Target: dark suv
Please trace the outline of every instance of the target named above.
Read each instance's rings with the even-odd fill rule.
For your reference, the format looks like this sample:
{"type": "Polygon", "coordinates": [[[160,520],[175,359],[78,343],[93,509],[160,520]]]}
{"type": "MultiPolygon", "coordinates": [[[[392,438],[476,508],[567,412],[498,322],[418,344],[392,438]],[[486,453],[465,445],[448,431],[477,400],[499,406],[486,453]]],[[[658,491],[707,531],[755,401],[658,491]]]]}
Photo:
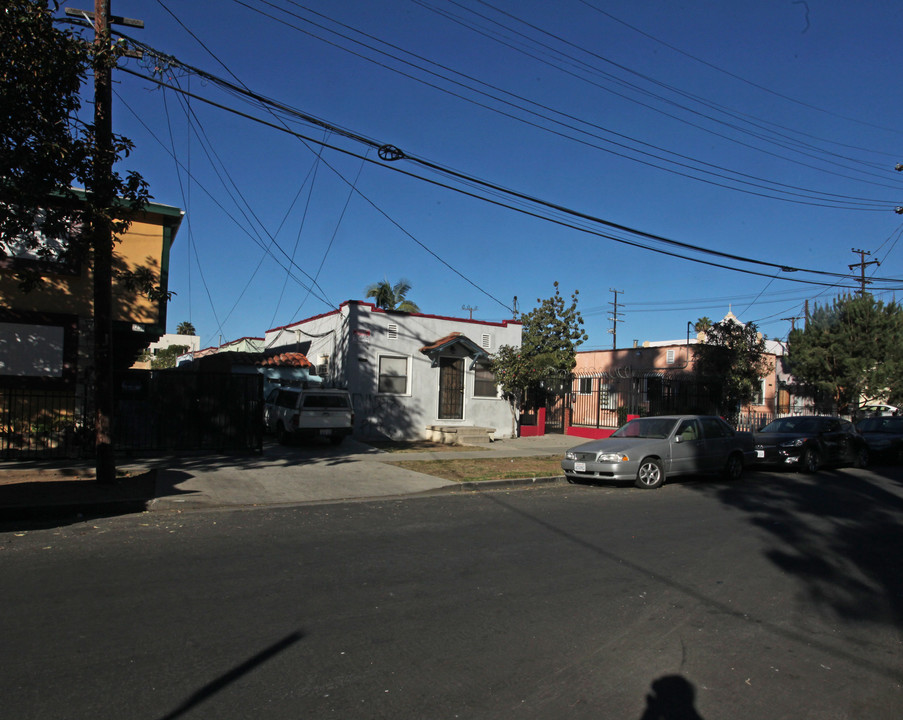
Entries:
{"type": "Polygon", "coordinates": [[[812,473],[824,465],[853,465],[864,468],[868,463],[869,457],[868,446],[851,422],[840,417],[820,416],[790,416],[775,420],[754,433],[757,464],[793,466],[804,472],[812,473]]]}

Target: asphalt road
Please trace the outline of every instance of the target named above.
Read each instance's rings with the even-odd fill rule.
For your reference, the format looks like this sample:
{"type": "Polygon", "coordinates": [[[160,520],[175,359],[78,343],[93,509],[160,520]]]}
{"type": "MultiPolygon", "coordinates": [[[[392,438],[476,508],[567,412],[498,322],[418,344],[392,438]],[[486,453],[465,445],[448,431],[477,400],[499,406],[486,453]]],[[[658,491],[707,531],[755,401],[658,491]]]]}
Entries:
{"type": "Polygon", "coordinates": [[[898,719],[903,709],[903,568],[903,469],[825,471],[816,476],[752,473],[739,483],[692,479],[652,491],[608,487],[566,486],[273,509],[141,514],[39,530],[0,533],[0,640],[4,660],[0,680],[3,716],[22,720],[52,718],[220,719],[275,718],[613,718],[626,720],[827,718],[898,719]]]}

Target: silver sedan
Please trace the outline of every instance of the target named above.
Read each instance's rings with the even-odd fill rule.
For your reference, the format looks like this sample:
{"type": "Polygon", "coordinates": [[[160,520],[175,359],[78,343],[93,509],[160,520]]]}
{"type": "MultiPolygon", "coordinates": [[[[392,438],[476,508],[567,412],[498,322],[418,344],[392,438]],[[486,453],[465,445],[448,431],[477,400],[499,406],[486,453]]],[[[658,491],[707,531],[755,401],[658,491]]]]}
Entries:
{"type": "Polygon", "coordinates": [[[730,479],[739,479],[746,463],[755,456],[753,437],[750,433],[734,431],[722,418],[714,416],[682,415],[638,418],[628,422],[608,438],[591,441],[568,450],[561,464],[566,477],[572,482],[591,481],[634,482],[637,487],[647,489],[659,488],[668,476],[703,473],[722,473],[730,479]]]}

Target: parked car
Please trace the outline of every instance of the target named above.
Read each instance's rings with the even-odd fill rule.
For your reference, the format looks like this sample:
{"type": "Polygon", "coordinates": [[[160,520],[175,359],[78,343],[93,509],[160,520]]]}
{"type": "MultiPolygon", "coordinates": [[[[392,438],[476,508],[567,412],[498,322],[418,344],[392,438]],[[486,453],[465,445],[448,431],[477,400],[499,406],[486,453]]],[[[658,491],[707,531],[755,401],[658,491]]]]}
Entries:
{"type": "Polygon", "coordinates": [[[856,424],[856,428],[867,444],[871,455],[895,463],[903,462],[903,416],[879,416],[862,419],[856,424]]]}
{"type": "Polygon", "coordinates": [[[900,411],[898,407],[885,404],[869,404],[865,405],[860,408],[860,415],[865,417],[880,416],[895,416],[900,414],[900,411]]]}
{"type": "Polygon", "coordinates": [[[272,389],[265,400],[264,413],[264,422],[267,430],[275,434],[281,443],[292,439],[299,438],[326,438],[336,445],[352,433],[354,418],[351,396],[347,391],[338,389],[308,389],[289,387],[272,389]]]}
{"type": "Polygon", "coordinates": [[[868,463],[869,451],[866,442],[850,421],[838,417],[801,415],[781,418],[775,420],[754,433],[756,446],[756,463],[764,465],[792,466],[803,472],[812,473],[825,465],[853,465],[864,468],[868,463]]]}
{"type": "Polygon", "coordinates": [[[567,479],[572,482],[591,481],[634,482],[638,488],[651,489],[660,487],[668,477],[695,473],[721,473],[731,479],[740,479],[747,462],[755,456],[751,433],[735,431],[721,418],[713,416],[682,415],[637,418],[628,422],[609,437],[584,443],[568,450],[561,464],[567,479]]]}

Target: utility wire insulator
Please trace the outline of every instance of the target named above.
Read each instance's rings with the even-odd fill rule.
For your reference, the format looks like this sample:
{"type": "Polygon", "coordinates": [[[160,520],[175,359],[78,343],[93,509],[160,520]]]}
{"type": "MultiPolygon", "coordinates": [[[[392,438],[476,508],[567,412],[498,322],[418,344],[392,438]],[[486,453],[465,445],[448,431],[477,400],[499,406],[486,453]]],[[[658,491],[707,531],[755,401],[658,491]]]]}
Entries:
{"type": "Polygon", "coordinates": [[[392,145],[383,145],[378,149],[378,154],[381,159],[385,161],[395,161],[403,159],[407,156],[398,148],[392,145]]]}

